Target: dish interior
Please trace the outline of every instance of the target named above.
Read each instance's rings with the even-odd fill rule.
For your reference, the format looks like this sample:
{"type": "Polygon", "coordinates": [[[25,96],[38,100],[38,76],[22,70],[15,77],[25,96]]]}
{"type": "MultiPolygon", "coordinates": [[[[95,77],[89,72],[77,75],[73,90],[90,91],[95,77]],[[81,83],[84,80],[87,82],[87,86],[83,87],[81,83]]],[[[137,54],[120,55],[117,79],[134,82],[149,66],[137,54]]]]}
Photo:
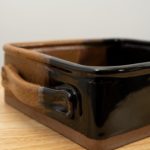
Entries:
{"type": "Polygon", "coordinates": [[[68,45],[48,46],[35,47],[29,48],[28,46],[28,49],[32,50],[52,56],[72,62],[83,65],[92,66],[112,66],[125,65],[139,63],[145,62],[149,62],[150,60],[150,44],[146,44],[133,42],[95,42],[97,43],[77,44],[68,45]]]}

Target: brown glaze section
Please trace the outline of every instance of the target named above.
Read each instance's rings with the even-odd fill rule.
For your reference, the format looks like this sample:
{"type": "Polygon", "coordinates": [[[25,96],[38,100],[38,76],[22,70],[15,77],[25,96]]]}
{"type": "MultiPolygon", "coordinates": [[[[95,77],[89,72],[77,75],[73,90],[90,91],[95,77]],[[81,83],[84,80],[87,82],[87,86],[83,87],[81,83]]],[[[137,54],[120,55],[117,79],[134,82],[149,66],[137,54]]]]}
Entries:
{"type": "Polygon", "coordinates": [[[6,89],[10,90],[19,100],[20,101],[25,104],[36,109],[37,110],[44,112],[48,111],[41,105],[40,101],[42,98],[42,94],[40,90],[40,87],[41,86],[30,83],[27,82],[22,79],[17,72],[17,71],[13,66],[9,65],[8,65],[2,68],[2,75],[3,79],[2,83],[5,88],[6,89]]]}
{"type": "Polygon", "coordinates": [[[64,89],[52,89],[40,86],[41,85],[30,83],[21,78],[19,74],[15,68],[11,65],[7,65],[2,68],[2,83],[5,88],[6,89],[10,91],[15,97],[23,103],[43,113],[47,113],[53,110],[62,111],[61,113],[64,113],[64,115],[72,117],[72,109],[71,97],[72,95],[64,89]]]}
{"type": "MultiPolygon", "coordinates": [[[[6,50],[5,57],[5,65],[10,64],[16,68],[21,76],[26,80],[33,83],[41,85],[48,85],[49,83],[48,69],[47,66],[37,61],[35,61],[32,59],[28,58],[25,53],[21,53],[20,55],[20,50],[11,49],[7,51],[6,50]]],[[[38,56],[35,55],[35,59],[36,57],[39,61],[40,60],[38,56]]],[[[29,54],[27,54],[28,57],[28,55],[31,56],[32,57],[29,52],[29,54]]],[[[44,60],[44,58],[41,58],[41,60],[44,60]]],[[[23,52],[25,52],[24,50],[23,52]]],[[[34,56],[34,53],[33,54],[34,56]]]]}

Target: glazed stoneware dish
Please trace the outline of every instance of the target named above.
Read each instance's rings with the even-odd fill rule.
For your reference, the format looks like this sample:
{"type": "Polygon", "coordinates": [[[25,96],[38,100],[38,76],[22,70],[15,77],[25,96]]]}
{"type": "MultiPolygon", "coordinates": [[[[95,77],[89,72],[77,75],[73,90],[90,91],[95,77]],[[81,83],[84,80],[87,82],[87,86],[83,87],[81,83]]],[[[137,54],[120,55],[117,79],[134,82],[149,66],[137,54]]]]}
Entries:
{"type": "Polygon", "coordinates": [[[5,101],[36,120],[55,130],[61,134],[86,148],[90,150],[110,150],[143,138],[150,136],[150,42],[124,39],[105,39],[103,40],[83,40],[61,41],[7,44],[4,46],[5,56],[5,64],[2,70],[3,82],[5,89],[5,101]]]}

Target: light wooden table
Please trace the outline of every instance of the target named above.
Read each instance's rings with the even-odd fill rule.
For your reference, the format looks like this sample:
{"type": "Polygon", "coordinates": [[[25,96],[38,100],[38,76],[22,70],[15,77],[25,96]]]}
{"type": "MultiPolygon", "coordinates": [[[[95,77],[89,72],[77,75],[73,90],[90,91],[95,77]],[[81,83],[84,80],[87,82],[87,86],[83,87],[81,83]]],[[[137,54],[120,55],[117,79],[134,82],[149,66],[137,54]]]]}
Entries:
{"type": "MultiPolygon", "coordinates": [[[[86,150],[68,139],[50,129],[35,121],[28,117],[23,114],[5,103],[4,100],[3,95],[4,95],[2,86],[0,84],[0,150],[86,150]]],[[[123,147],[117,150],[150,150],[150,138],[145,139],[123,147]]]]}

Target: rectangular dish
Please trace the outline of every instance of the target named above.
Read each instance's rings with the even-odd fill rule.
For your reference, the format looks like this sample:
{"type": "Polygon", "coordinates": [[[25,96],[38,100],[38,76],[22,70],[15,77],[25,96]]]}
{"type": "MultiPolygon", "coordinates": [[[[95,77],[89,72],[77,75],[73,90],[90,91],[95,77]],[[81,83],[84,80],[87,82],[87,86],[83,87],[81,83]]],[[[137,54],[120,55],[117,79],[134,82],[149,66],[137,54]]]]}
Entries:
{"type": "Polygon", "coordinates": [[[2,70],[3,82],[5,89],[5,101],[38,121],[53,129],[86,148],[90,150],[110,150],[140,139],[150,136],[150,42],[126,39],[106,39],[102,40],[80,40],[60,41],[6,44],[4,47],[5,55],[5,63],[2,70]]]}

